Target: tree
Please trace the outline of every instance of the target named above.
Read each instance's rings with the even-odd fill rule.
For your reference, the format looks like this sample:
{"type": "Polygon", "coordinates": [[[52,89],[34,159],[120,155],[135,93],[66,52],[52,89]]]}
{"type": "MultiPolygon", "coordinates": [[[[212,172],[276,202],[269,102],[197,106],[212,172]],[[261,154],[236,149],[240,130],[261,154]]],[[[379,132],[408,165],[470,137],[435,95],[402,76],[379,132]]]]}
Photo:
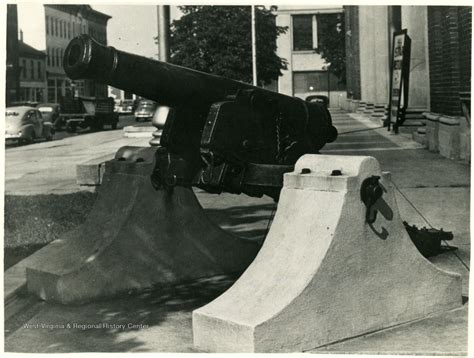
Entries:
{"type": "Polygon", "coordinates": [[[346,67],[345,44],[345,31],[344,14],[335,14],[333,15],[326,15],[320,19],[318,19],[319,25],[319,39],[318,48],[314,50],[320,54],[325,61],[330,64],[327,68],[339,78],[340,82],[345,84],[346,80],[346,67]]]}
{"type": "MultiPolygon", "coordinates": [[[[170,32],[170,62],[179,65],[245,82],[252,82],[251,16],[251,6],[181,6],[180,10],[185,14],[180,18],[172,22],[170,32]]],[[[281,70],[287,68],[287,61],[276,55],[276,40],[279,34],[285,33],[286,28],[275,25],[275,7],[268,8],[258,7],[256,11],[257,57],[258,84],[267,84],[281,76],[281,70]]]]}

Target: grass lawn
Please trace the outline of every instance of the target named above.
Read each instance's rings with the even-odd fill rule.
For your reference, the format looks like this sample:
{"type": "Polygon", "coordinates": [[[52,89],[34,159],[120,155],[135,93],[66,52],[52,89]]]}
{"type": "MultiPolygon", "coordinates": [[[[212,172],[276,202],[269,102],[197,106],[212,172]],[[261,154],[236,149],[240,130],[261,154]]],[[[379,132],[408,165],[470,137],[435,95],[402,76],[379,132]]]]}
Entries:
{"type": "Polygon", "coordinates": [[[17,196],[5,195],[4,226],[4,270],[48,243],[58,238],[64,233],[83,223],[91,210],[97,195],[96,193],[86,192],[79,192],[65,195],[52,195],[17,196]]]}

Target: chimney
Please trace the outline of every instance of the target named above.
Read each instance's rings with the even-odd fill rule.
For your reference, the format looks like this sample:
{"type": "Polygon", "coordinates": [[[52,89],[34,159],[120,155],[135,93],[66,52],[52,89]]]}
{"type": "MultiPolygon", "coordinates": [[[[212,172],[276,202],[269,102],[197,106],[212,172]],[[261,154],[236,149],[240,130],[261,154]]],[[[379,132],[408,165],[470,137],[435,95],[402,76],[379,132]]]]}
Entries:
{"type": "Polygon", "coordinates": [[[20,40],[19,38],[20,42],[23,42],[23,32],[20,28],[19,35],[20,33],[20,40]]]}

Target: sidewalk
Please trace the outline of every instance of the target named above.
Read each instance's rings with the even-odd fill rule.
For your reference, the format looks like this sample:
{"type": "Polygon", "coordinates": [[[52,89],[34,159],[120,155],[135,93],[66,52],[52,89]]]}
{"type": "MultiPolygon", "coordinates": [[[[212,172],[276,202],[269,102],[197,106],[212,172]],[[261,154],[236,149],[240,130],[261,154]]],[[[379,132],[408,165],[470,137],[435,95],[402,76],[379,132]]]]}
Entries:
{"type": "MultiPolygon", "coordinates": [[[[234,278],[219,277],[185,285],[155,288],[137,295],[127,295],[104,301],[77,306],[64,306],[36,301],[28,306],[17,319],[6,322],[5,351],[20,352],[193,352],[191,312],[216,297],[231,285],[234,278]],[[85,323],[134,324],[143,326],[123,329],[81,329],[80,325],[70,329],[36,329],[34,325],[44,323],[60,327],[68,322],[85,323]],[[31,327],[25,327],[22,323],[29,323],[31,327]]],[[[453,232],[455,237],[450,245],[459,247],[457,251],[442,254],[430,260],[441,268],[462,274],[464,302],[468,300],[468,290],[470,259],[470,165],[451,161],[424,149],[404,135],[394,135],[368,121],[356,121],[340,110],[333,110],[333,120],[341,135],[336,142],[328,145],[321,152],[325,154],[346,155],[371,155],[378,159],[383,171],[390,171],[397,190],[397,201],[401,216],[411,224],[441,228],[453,232]]],[[[310,352],[317,353],[375,353],[441,355],[458,355],[467,353],[467,303],[463,308],[324,347],[310,352]]],[[[63,146],[68,149],[62,157],[54,148],[37,147],[58,144],[58,142],[46,143],[25,147],[25,151],[7,153],[7,170],[6,187],[7,193],[51,192],[59,193],[73,190],[74,172],[69,154],[76,163],[89,160],[94,155],[113,154],[121,145],[146,145],[130,139],[120,139],[112,131],[93,134],[99,145],[87,149],[85,154],[77,153],[82,143],[73,143],[78,137],[66,140],[63,146]],[[29,152],[37,159],[38,171],[27,171],[25,165],[15,169],[12,159],[21,157],[29,152]],[[49,185],[48,166],[58,162],[61,169],[49,171],[61,184],[49,185]],[[41,159],[40,150],[53,151],[55,160],[41,159]],[[29,185],[38,181],[43,184],[29,190],[29,185]],[[62,181],[62,171],[68,171],[67,181],[62,181]]],[[[198,191],[198,198],[213,219],[227,229],[247,237],[260,237],[266,232],[274,207],[271,201],[227,194],[213,195],[198,191]]]]}

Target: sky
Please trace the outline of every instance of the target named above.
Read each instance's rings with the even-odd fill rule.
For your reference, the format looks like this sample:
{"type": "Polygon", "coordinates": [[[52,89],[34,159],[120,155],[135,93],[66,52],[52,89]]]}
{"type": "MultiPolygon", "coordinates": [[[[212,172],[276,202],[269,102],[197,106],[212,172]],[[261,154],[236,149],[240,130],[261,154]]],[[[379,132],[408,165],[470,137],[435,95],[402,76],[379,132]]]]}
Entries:
{"type": "MultiPolygon", "coordinates": [[[[108,45],[116,47],[117,49],[143,56],[157,58],[158,54],[158,48],[153,39],[157,34],[158,29],[157,16],[157,7],[153,5],[103,5],[93,4],[92,7],[96,10],[112,16],[108,23],[107,30],[108,45]]],[[[45,23],[44,8],[41,3],[18,3],[18,17],[19,27],[23,32],[23,36],[24,42],[40,50],[45,50],[45,23]]],[[[171,19],[176,18],[180,12],[173,6],[171,9],[171,19]]]]}

